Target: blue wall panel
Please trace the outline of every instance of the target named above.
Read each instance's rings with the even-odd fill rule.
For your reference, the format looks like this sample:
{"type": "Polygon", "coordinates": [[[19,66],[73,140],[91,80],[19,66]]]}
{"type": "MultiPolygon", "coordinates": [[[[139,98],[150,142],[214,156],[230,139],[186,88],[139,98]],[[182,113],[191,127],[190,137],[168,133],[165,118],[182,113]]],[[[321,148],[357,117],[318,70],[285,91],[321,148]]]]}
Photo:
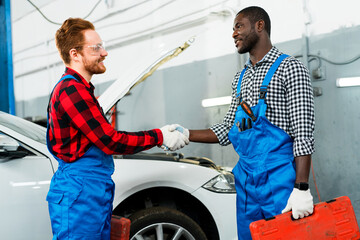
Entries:
{"type": "Polygon", "coordinates": [[[13,85],[13,69],[12,52],[11,25],[10,4],[10,0],[0,0],[0,110],[8,113],[15,114],[14,86],[13,85]]]}

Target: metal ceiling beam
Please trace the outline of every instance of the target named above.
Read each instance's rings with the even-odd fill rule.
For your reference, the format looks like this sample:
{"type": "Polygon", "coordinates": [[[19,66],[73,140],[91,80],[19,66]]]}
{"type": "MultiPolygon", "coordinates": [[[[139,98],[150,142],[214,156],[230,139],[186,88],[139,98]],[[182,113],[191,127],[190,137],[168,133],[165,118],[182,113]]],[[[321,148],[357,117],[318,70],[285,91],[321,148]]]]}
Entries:
{"type": "Polygon", "coordinates": [[[11,18],[10,9],[10,0],[0,0],[0,110],[15,115],[15,99],[14,95],[13,72],[12,46],[11,18]]]}

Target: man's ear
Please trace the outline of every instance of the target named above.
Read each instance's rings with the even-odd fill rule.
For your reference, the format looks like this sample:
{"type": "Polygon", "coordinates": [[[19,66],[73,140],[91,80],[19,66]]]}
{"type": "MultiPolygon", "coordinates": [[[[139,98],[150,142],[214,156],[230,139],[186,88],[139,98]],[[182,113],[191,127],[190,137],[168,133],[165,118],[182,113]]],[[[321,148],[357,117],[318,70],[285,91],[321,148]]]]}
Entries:
{"type": "Polygon", "coordinates": [[[258,20],[260,21],[257,21],[255,25],[255,30],[256,28],[257,32],[260,32],[264,30],[265,28],[265,22],[262,20],[258,20]]]}
{"type": "Polygon", "coordinates": [[[79,61],[79,55],[80,55],[77,50],[73,48],[74,49],[70,49],[69,53],[70,57],[70,59],[74,61],[75,62],[79,61]]]}

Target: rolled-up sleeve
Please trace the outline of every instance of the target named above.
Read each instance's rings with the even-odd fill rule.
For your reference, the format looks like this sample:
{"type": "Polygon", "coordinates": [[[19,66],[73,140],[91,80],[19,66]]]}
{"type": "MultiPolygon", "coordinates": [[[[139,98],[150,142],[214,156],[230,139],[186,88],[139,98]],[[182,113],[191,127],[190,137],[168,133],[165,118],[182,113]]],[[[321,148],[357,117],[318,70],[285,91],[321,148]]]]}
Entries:
{"type": "Polygon", "coordinates": [[[314,145],[315,142],[314,137],[315,120],[313,91],[310,78],[309,73],[305,66],[295,59],[292,59],[288,64],[285,71],[286,81],[285,81],[287,104],[288,102],[288,110],[290,121],[290,131],[294,141],[293,149],[294,157],[312,154],[315,150],[314,145]]]}

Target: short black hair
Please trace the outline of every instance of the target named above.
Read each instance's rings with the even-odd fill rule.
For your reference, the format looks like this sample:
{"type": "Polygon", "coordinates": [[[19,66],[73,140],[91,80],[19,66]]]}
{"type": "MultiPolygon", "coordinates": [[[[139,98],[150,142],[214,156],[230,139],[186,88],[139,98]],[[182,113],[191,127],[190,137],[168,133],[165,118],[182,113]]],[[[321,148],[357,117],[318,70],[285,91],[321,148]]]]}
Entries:
{"type": "Polygon", "coordinates": [[[266,11],[262,8],[257,6],[251,6],[246,8],[245,8],[238,12],[236,16],[240,14],[242,14],[249,19],[251,24],[254,25],[257,21],[262,20],[265,22],[265,29],[269,36],[270,38],[271,27],[271,23],[270,18],[266,11]]]}

